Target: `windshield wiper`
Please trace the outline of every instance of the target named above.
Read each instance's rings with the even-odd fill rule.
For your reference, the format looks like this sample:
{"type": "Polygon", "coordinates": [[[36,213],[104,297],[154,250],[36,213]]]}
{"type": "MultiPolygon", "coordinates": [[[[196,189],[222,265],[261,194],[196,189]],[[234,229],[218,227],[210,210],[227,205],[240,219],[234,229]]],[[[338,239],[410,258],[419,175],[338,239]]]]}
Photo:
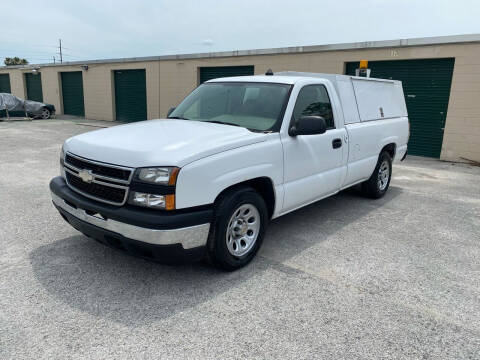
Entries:
{"type": "Polygon", "coordinates": [[[229,125],[240,127],[242,126],[237,124],[225,122],[214,120],[203,120],[203,122],[216,123],[218,124],[229,125]]]}
{"type": "Polygon", "coordinates": [[[190,119],[183,117],[177,116],[173,116],[171,117],[167,117],[167,119],[177,119],[186,120],[190,120],[190,119]]]}

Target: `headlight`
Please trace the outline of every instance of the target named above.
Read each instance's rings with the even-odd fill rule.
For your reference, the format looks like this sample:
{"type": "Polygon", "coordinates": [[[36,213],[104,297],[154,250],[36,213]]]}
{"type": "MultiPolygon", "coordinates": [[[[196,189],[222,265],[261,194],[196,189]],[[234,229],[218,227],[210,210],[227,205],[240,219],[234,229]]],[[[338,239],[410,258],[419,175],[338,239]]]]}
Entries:
{"type": "Polygon", "coordinates": [[[173,210],[175,209],[175,195],[171,190],[176,184],[178,174],[180,169],[176,167],[154,167],[150,168],[140,168],[135,171],[135,180],[138,182],[144,182],[152,185],[144,185],[142,186],[140,191],[131,191],[128,202],[133,205],[156,209],[173,210]],[[150,187],[151,189],[153,185],[159,185],[158,189],[153,186],[153,190],[159,190],[160,194],[155,194],[149,193],[150,187]],[[171,188],[162,188],[162,186],[168,186],[171,188]],[[166,194],[163,193],[165,190],[166,194]]]}
{"type": "Polygon", "coordinates": [[[179,169],[180,168],[174,167],[156,167],[154,168],[142,168],[137,170],[137,179],[140,181],[149,183],[153,184],[166,185],[175,185],[179,169]]]}

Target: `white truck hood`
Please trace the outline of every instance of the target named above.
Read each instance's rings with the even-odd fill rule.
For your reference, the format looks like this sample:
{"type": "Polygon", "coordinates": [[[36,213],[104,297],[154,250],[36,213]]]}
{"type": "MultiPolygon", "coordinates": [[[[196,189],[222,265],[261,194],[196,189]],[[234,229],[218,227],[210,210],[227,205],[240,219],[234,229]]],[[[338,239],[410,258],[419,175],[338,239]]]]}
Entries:
{"type": "Polygon", "coordinates": [[[89,159],[107,163],[131,167],[162,166],[176,166],[181,167],[193,161],[218,153],[235,148],[260,142],[267,140],[265,134],[252,132],[244,128],[240,127],[196,121],[166,119],[162,120],[150,120],[98,130],[75,136],[67,140],[65,144],[65,150],[82,157],[89,159]]]}

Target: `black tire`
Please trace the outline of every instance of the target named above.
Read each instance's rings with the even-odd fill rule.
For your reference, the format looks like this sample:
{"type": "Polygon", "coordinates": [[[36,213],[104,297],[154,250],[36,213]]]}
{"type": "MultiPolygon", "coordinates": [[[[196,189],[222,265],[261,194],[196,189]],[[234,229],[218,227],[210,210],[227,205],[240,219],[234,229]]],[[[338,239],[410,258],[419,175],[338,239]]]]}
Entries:
{"type": "Polygon", "coordinates": [[[366,181],[362,183],[362,190],[365,195],[370,198],[377,199],[383,197],[387,191],[389,187],[390,182],[392,173],[392,160],[390,156],[387,152],[382,152],[379,156],[376,166],[370,178],[366,181]],[[388,178],[383,180],[387,180],[386,185],[380,181],[381,173],[380,175],[381,169],[385,169],[385,164],[388,168],[388,178]]]}
{"type": "MultiPolygon", "coordinates": [[[[207,256],[210,263],[215,266],[224,270],[231,271],[238,269],[248,264],[254,257],[261,246],[263,241],[269,217],[266,205],[263,199],[253,188],[246,186],[242,186],[227,192],[218,199],[215,204],[215,213],[211,228],[207,245],[207,256]],[[234,215],[242,206],[246,207],[253,206],[258,212],[258,216],[260,223],[257,237],[247,252],[241,256],[234,256],[227,246],[227,233],[230,221],[234,215]]],[[[231,248],[232,242],[229,242],[231,248]]]]}

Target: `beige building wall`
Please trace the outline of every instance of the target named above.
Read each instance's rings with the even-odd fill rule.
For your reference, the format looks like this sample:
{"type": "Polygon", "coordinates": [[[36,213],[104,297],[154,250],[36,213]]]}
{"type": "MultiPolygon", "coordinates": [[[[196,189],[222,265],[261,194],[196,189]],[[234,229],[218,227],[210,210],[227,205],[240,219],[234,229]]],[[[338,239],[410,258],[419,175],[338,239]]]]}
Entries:
{"type": "Polygon", "coordinates": [[[62,106],[61,97],[61,89],[59,85],[60,81],[60,72],[64,70],[64,67],[63,69],[52,67],[45,67],[40,69],[42,84],[43,102],[48,103],[54,105],[56,110],[61,113],[62,106]]]}
{"type": "MultiPolygon", "coordinates": [[[[454,57],[455,61],[447,118],[441,155],[441,159],[459,161],[466,159],[480,161],[480,43],[471,43],[426,45],[422,46],[367,48],[345,50],[289,53],[283,54],[213,57],[103,63],[89,63],[87,71],[83,70],[84,97],[86,118],[100,120],[115,120],[115,106],[113,70],[146,69],[147,109],[147,119],[164,118],[171,107],[175,106],[191,91],[199,84],[199,68],[206,66],[254,65],[255,74],[263,74],[269,68],[276,72],[285,70],[344,74],[346,62],[364,59],[371,60],[399,60],[454,57]]],[[[60,75],[60,71],[82,71],[81,64],[65,66],[41,66],[44,101],[55,105],[59,114],[63,113],[60,75]]],[[[20,97],[25,97],[23,73],[29,69],[9,69],[1,68],[0,73],[10,73],[12,93],[20,97]]]]}

